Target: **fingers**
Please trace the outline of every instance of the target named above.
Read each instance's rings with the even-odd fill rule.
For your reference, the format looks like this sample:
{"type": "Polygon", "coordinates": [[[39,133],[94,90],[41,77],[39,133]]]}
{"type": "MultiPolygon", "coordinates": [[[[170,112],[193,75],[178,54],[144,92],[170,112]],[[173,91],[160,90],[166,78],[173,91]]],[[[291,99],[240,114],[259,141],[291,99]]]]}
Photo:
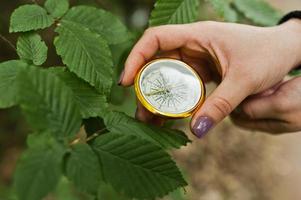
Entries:
{"type": "Polygon", "coordinates": [[[140,121],[144,122],[145,123],[151,124],[159,126],[163,126],[166,120],[160,117],[156,116],[145,108],[139,101],[138,99],[137,101],[137,108],[135,117],[140,121]]]}
{"type": "Polygon", "coordinates": [[[253,97],[243,102],[240,106],[244,115],[245,115],[250,119],[260,119],[275,118],[278,116],[279,112],[278,113],[277,99],[276,95],[271,95],[269,96],[261,96],[253,97]]]}
{"type": "Polygon", "coordinates": [[[283,121],[277,120],[268,119],[254,120],[248,120],[241,118],[232,118],[233,123],[243,128],[248,129],[266,132],[276,134],[280,134],[282,133],[295,131],[297,130],[291,130],[287,123],[283,121]]]}
{"type": "Polygon", "coordinates": [[[202,106],[196,113],[193,117],[191,124],[191,129],[194,134],[199,138],[203,137],[214,125],[218,123],[232,112],[234,108],[238,105],[247,97],[250,92],[244,84],[245,83],[240,83],[236,81],[232,81],[231,79],[225,79],[209,97],[202,106]]]}
{"type": "Polygon", "coordinates": [[[273,94],[277,91],[284,81],[281,81],[272,87],[260,93],[255,95],[256,97],[259,96],[257,97],[262,97],[269,96],[273,94]]]}
{"type": "Polygon", "coordinates": [[[121,77],[120,84],[127,86],[132,85],[135,77],[139,69],[145,64],[153,57],[154,57],[159,50],[164,51],[168,51],[177,49],[185,45],[189,39],[189,34],[187,34],[187,25],[167,25],[148,29],[132,50],[126,62],[123,76],[121,77]]]}
{"type": "Polygon", "coordinates": [[[156,58],[168,58],[177,59],[181,59],[180,52],[178,49],[174,50],[161,52],[158,54],[157,54],[156,58]]]}
{"type": "Polygon", "coordinates": [[[152,113],[145,108],[139,101],[138,99],[137,102],[137,108],[135,116],[136,118],[137,119],[142,122],[149,123],[153,118],[154,117],[152,113]]]}
{"type": "Polygon", "coordinates": [[[299,115],[300,117],[300,92],[298,90],[300,83],[301,78],[296,78],[282,83],[276,87],[272,87],[274,91],[266,96],[261,94],[255,96],[245,101],[241,105],[241,112],[233,112],[232,121],[237,125],[247,129],[257,130],[272,133],[281,133],[294,132],[300,130],[299,115]]]}
{"type": "Polygon", "coordinates": [[[240,106],[244,115],[250,119],[269,119],[267,118],[273,119],[284,120],[290,112],[294,107],[296,100],[297,96],[292,98],[289,94],[293,94],[295,92],[291,92],[295,88],[295,81],[298,81],[298,85],[300,80],[292,79],[285,82],[281,82],[277,84],[271,88],[259,94],[249,98],[243,102],[240,106]]]}

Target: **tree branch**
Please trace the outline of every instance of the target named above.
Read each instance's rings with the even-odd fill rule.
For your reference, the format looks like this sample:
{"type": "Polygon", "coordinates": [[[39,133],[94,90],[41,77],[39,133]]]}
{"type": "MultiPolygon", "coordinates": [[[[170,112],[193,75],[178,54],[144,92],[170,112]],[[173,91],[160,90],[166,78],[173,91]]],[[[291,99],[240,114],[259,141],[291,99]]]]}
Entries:
{"type": "Polygon", "coordinates": [[[16,51],[16,47],[11,43],[13,42],[11,42],[5,37],[1,34],[0,33],[0,38],[5,42],[15,51],[16,51]]]}

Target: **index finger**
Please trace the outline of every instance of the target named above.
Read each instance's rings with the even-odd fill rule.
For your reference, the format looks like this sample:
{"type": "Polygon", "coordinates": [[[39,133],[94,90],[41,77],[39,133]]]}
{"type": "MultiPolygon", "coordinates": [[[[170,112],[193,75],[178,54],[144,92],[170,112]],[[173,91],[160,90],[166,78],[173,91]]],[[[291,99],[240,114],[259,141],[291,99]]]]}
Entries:
{"type": "Polygon", "coordinates": [[[120,83],[124,86],[128,86],[133,84],[135,76],[140,68],[145,64],[153,57],[155,56],[158,51],[168,51],[172,50],[177,49],[185,45],[189,39],[189,34],[187,34],[187,25],[164,25],[166,26],[161,26],[147,29],[141,38],[134,47],[131,52],[125,64],[124,74],[120,83]]]}

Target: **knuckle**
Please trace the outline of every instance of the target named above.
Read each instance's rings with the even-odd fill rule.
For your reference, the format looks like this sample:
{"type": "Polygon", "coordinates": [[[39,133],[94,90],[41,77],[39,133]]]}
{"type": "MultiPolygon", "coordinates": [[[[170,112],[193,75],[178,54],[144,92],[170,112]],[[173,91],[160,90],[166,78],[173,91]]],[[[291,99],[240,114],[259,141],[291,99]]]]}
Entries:
{"type": "Polygon", "coordinates": [[[274,108],[275,112],[281,114],[289,112],[290,108],[290,102],[285,98],[283,98],[283,96],[279,94],[277,94],[277,96],[274,100],[270,100],[272,101],[270,102],[272,107],[274,108]]]}
{"type": "Polygon", "coordinates": [[[144,33],[144,35],[150,35],[154,34],[157,29],[156,27],[149,27],[151,28],[147,28],[144,33]]]}
{"type": "Polygon", "coordinates": [[[248,116],[247,117],[251,119],[255,119],[256,117],[256,115],[251,105],[249,104],[243,104],[242,109],[244,114],[248,116]]]}
{"type": "Polygon", "coordinates": [[[233,107],[230,102],[226,99],[222,97],[215,97],[212,101],[212,103],[211,101],[213,107],[223,118],[227,116],[232,112],[233,108],[233,107]]]}

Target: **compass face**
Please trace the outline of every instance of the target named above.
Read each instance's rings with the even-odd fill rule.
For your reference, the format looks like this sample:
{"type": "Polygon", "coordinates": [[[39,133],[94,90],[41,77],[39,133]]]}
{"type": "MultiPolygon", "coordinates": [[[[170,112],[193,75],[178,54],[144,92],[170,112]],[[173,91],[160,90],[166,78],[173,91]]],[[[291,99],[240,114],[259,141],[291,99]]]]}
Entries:
{"type": "Polygon", "coordinates": [[[148,104],[157,111],[161,113],[174,114],[179,114],[189,112],[196,108],[200,101],[204,92],[203,89],[201,80],[194,70],[184,63],[180,61],[171,59],[161,59],[150,63],[145,67],[141,73],[140,78],[138,84],[143,97],[148,104]]]}

